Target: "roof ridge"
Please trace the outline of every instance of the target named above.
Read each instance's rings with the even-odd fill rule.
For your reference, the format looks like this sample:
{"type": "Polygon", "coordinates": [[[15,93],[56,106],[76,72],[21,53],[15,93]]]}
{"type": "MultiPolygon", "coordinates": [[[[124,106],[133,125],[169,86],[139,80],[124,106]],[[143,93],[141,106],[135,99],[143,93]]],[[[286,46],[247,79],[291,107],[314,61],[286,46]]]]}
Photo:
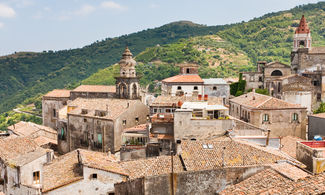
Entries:
{"type": "Polygon", "coordinates": [[[268,99],[256,106],[256,108],[258,108],[263,105],[267,102],[271,100],[273,97],[269,97],[268,99]]]}

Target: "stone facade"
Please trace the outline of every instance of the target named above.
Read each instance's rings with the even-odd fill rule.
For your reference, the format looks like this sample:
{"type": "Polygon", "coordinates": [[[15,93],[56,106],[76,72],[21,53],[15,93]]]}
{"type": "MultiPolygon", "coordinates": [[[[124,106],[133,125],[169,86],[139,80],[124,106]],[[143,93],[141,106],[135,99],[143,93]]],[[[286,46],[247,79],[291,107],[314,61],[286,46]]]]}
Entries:
{"type": "Polygon", "coordinates": [[[114,152],[120,149],[122,142],[122,130],[125,128],[129,128],[139,124],[143,124],[147,121],[147,117],[149,113],[149,109],[139,100],[108,99],[78,99],[70,103],[67,108],[78,106],[68,113],[67,118],[68,122],[67,127],[67,135],[66,140],[60,140],[59,143],[64,144],[69,148],[61,148],[63,153],[69,152],[78,148],[85,148],[96,151],[106,152],[110,151],[114,152]],[[98,110],[105,107],[104,111],[98,110]]]}
{"type": "Polygon", "coordinates": [[[289,135],[299,137],[306,140],[306,127],[307,109],[296,104],[291,104],[281,100],[272,97],[259,94],[252,92],[247,94],[240,96],[230,100],[230,115],[238,119],[243,120],[252,124],[257,127],[262,128],[267,130],[271,130],[271,137],[287,136],[289,135]]]}

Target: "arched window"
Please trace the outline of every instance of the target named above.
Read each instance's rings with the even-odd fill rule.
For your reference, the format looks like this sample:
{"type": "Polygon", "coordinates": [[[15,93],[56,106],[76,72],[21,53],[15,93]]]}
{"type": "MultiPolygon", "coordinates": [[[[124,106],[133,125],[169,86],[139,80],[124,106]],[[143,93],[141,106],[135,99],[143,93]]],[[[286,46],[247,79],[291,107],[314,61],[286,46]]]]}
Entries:
{"type": "Polygon", "coordinates": [[[137,96],[137,88],[136,84],[133,84],[133,98],[136,98],[137,96]]]}
{"type": "Polygon", "coordinates": [[[305,48],[305,41],[299,41],[299,47],[303,48],[304,46],[305,48]]]}
{"type": "Polygon", "coordinates": [[[283,76],[282,72],[279,70],[274,70],[271,74],[271,76],[283,76]]]}
{"type": "Polygon", "coordinates": [[[214,85],[213,90],[216,91],[217,89],[216,85],[215,87],[214,85]]]}
{"type": "Polygon", "coordinates": [[[183,87],[179,86],[178,85],[177,90],[181,90],[182,88],[183,87]]]}

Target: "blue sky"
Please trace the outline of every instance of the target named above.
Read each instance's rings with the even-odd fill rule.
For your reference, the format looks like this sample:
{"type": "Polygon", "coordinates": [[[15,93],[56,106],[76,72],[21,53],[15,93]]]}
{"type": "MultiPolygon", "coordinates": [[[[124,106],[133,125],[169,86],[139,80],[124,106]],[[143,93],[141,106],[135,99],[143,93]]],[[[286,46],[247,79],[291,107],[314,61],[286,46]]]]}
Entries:
{"type": "Polygon", "coordinates": [[[83,0],[0,0],[0,55],[6,55],[18,51],[33,51],[56,50],[82,47],[95,41],[139,31],[144,29],[157,27],[172,22],[182,20],[189,20],[199,24],[216,25],[245,21],[261,16],[267,13],[272,12],[289,9],[302,4],[315,3],[319,0],[159,0],[83,0]]]}

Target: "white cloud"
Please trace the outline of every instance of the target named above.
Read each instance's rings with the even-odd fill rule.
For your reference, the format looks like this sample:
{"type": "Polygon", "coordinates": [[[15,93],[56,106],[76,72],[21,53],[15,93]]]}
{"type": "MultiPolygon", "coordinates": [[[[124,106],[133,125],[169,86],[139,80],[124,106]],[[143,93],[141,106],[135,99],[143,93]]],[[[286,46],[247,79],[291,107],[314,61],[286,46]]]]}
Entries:
{"type": "Polygon", "coordinates": [[[75,13],[73,14],[78,15],[87,15],[95,11],[95,7],[94,7],[90,5],[83,5],[79,10],[75,11],[75,13]]]}
{"type": "Polygon", "coordinates": [[[0,2],[0,17],[9,18],[15,17],[16,13],[15,13],[14,9],[4,4],[1,4],[0,2]]]}
{"type": "Polygon", "coordinates": [[[101,7],[104,8],[118,10],[126,10],[127,8],[115,2],[111,1],[105,1],[101,3],[101,7]]]}
{"type": "Polygon", "coordinates": [[[0,29],[4,27],[4,23],[0,22],[0,29]]]}

